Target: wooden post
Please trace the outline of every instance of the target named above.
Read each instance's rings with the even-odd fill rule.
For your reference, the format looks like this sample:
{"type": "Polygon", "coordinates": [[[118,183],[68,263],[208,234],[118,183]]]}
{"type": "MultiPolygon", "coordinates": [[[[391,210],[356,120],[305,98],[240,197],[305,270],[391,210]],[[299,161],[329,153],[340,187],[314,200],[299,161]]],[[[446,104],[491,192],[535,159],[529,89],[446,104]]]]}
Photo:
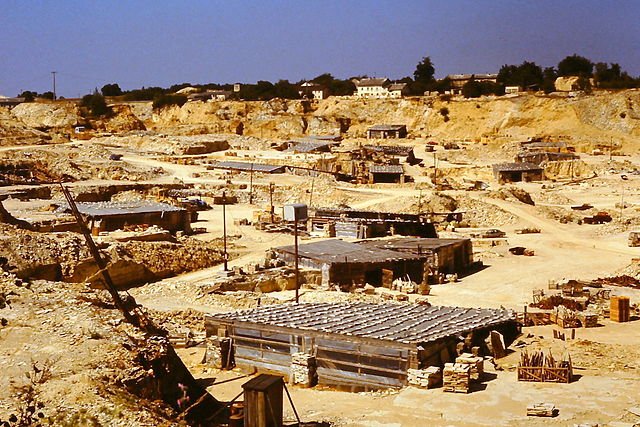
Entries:
{"type": "Polygon", "coordinates": [[[282,376],[262,374],[243,384],[245,402],[244,427],[279,427],[283,425],[283,388],[284,384],[282,376]]]}
{"type": "Polygon", "coordinates": [[[298,222],[297,217],[294,221],[294,236],[295,244],[294,242],[295,262],[295,301],[297,304],[299,301],[299,277],[298,244],[298,222]]]}
{"type": "Polygon", "coordinates": [[[223,255],[224,267],[224,271],[228,271],[228,256],[227,249],[226,226],[226,191],[223,191],[223,202],[222,206],[223,214],[223,255]]]}
{"type": "Polygon", "coordinates": [[[270,182],[269,185],[270,208],[270,218],[272,225],[274,222],[274,213],[273,196],[275,184],[272,182],[270,182]]]}
{"type": "Polygon", "coordinates": [[[252,204],[253,200],[253,168],[254,164],[252,163],[251,162],[250,177],[250,187],[249,204],[252,204]]]}

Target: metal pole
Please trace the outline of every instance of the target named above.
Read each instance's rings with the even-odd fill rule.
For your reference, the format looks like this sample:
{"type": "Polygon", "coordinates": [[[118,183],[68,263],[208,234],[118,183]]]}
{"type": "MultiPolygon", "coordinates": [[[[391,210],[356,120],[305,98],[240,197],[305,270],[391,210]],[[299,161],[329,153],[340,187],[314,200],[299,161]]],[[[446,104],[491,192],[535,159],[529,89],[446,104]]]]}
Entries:
{"type": "Polygon", "coordinates": [[[299,301],[299,277],[298,254],[298,223],[297,218],[294,221],[294,236],[295,244],[294,242],[295,270],[295,302],[298,303],[299,301]]]}
{"type": "MultiPolygon", "coordinates": [[[[309,207],[311,207],[312,206],[313,194],[314,189],[315,175],[314,176],[313,174],[312,179],[310,194],[309,207]]],[[[315,172],[314,170],[313,172],[315,172]]]]}
{"type": "Polygon", "coordinates": [[[57,72],[56,71],[52,71],[51,73],[53,78],[53,99],[55,102],[56,98],[56,76],[57,72]]]}
{"type": "Polygon", "coordinates": [[[222,204],[223,214],[223,246],[224,254],[223,252],[224,267],[224,271],[228,271],[228,263],[227,265],[228,258],[227,249],[226,226],[226,193],[227,192],[223,191],[223,200],[222,204]]]}
{"type": "Polygon", "coordinates": [[[275,183],[271,182],[269,184],[270,210],[270,215],[271,223],[274,223],[274,214],[273,195],[275,183]]]}
{"type": "Polygon", "coordinates": [[[434,186],[437,186],[437,164],[436,160],[437,160],[436,156],[436,152],[434,151],[433,157],[434,167],[434,186]]]}
{"type": "Polygon", "coordinates": [[[250,191],[249,204],[252,204],[253,198],[253,163],[251,163],[250,176],[250,191]]]}

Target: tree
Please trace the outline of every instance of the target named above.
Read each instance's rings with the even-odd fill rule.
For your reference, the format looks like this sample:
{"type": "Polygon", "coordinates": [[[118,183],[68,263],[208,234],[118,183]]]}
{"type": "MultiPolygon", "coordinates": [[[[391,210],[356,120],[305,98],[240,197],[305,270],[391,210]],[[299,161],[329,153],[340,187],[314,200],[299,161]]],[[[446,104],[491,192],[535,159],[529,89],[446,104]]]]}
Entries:
{"type": "Polygon", "coordinates": [[[521,65],[506,65],[502,66],[498,74],[497,81],[504,85],[515,85],[527,88],[533,85],[540,85],[543,81],[544,78],[542,68],[533,62],[524,61],[521,65]]]}
{"type": "Polygon", "coordinates": [[[558,63],[558,76],[578,76],[587,78],[592,77],[593,63],[588,59],[575,54],[571,56],[568,56],[558,63]]]}
{"type": "Polygon", "coordinates": [[[160,94],[155,97],[152,104],[152,109],[159,109],[163,107],[172,105],[176,105],[180,106],[180,107],[186,103],[188,99],[185,95],[173,94],[160,94]]]}
{"type": "Polygon", "coordinates": [[[425,84],[433,81],[434,77],[435,69],[430,58],[431,57],[423,57],[421,61],[417,64],[416,69],[414,72],[414,80],[425,84]]]}
{"type": "Polygon", "coordinates": [[[280,80],[273,86],[274,92],[274,96],[279,98],[288,99],[298,99],[301,97],[298,91],[295,86],[291,84],[288,80],[280,80]]]}
{"type": "Polygon", "coordinates": [[[547,94],[555,91],[555,81],[557,78],[557,73],[554,67],[548,67],[543,70],[543,80],[541,85],[541,89],[547,94]]]}
{"type": "Polygon", "coordinates": [[[32,91],[24,91],[17,96],[20,98],[24,98],[25,100],[25,102],[32,102],[35,98],[37,95],[37,93],[32,91]]]}
{"type": "Polygon", "coordinates": [[[101,92],[103,96],[119,96],[123,94],[122,90],[121,89],[117,83],[112,83],[114,84],[107,84],[102,87],[101,92]]]}
{"type": "Polygon", "coordinates": [[[478,97],[482,95],[481,83],[477,82],[473,77],[463,85],[462,89],[462,93],[465,98],[474,98],[478,97]]]}
{"type": "Polygon", "coordinates": [[[100,94],[96,88],[92,94],[85,95],[82,99],[80,106],[86,108],[89,112],[91,116],[96,117],[106,115],[110,111],[106,104],[104,97],[100,94]]]}
{"type": "Polygon", "coordinates": [[[42,93],[37,96],[38,97],[44,99],[54,100],[54,95],[52,91],[49,91],[42,93]]]}

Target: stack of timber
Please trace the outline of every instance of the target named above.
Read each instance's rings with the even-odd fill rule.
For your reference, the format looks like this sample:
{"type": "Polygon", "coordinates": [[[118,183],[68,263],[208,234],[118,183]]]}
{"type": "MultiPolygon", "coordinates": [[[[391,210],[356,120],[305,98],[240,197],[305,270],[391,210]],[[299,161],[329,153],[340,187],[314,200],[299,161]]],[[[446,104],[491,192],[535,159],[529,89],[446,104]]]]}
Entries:
{"type": "Polygon", "coordinates": [[[542,352],[538,352],[531,354],[525,351],[521,352],[521,360],[517,369],[518,377],[518,381],[547,382],[554,382],[569,383],[572,379],[572,365],[570,357],[566,360],[556,360],[550,353],[548,357],[542,352]]]}
{"type": "Polygon", "coordinates": [[[576,315],[578,319],[581,323],[583,328],[588,328],[597,327],[598,321],[598,315],[597,313],[587,312],[578,312],[576,315]]]}
{"type": "Polygon", "coordinates": [[[630,318],[630,302],[629,297],[620,296],[610,297],[610,319],[615,322],[628,322],[630,318]]]}
{"type": "Polygon", "coordinates": [[[437,386],[442,380],[442,372],[440,368],[436,366],[431,366],[425,369],[407,369],[407,380],[408,384],[418,387],[427,388],[433,388],[437,386]]]}
{"type": "Polygon", "coordinates": [[[311,387],[317,383],[316,365],[316,360],[314,356],[299,352],[291,355],[291,371],[290,378],[292,384],[298,384],[305,387],[311,387]]]}
{"type": "Polygon", "coordinates": [[[484,365],[484,358],[479,356],[474,356],[470,353],[464,353],[455,359],[456,364],[464,364],[470,366],[470,379],[475,381],[480,380],[484,373],[483,369],[484,365]]]}
{"type": "Polygon", "coordinates": [[[450,363],[446,363],[443,372],[443,388],[445,392],[465,393],[469,393],[470,376],[471,366],[466,364],[450,363]]]}
{"type": "Polygon", "coordinates": [[[558,411],[555,405],[548,403],[535,403],[527,407],[527,416],[549,417],[553,417],[557,415],[558,411]]]}

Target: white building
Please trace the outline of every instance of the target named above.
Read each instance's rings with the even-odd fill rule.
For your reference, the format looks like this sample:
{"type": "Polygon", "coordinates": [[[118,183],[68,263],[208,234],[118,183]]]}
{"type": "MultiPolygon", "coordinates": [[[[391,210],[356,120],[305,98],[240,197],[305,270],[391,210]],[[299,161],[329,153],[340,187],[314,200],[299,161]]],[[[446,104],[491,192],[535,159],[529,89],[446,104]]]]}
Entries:
{"type": "Polygon", "coordinates": [[[398,98],[402,97],[406,89],[406,83],[392,83],[386,78],[365,78],[354,82],[357,90],[354,94],[355,96],[365,98],[398,98]]]}
{"type": "Polygon", "coordinates": [[[301,89],[299,92],[301,96],[310,93],[313,97],[313,99],[317,100],[321,100],[327,98],[329,94],[328,90],[324,87],[318,84],[311,82],[306,82],[301,84],[301,89]]]}

